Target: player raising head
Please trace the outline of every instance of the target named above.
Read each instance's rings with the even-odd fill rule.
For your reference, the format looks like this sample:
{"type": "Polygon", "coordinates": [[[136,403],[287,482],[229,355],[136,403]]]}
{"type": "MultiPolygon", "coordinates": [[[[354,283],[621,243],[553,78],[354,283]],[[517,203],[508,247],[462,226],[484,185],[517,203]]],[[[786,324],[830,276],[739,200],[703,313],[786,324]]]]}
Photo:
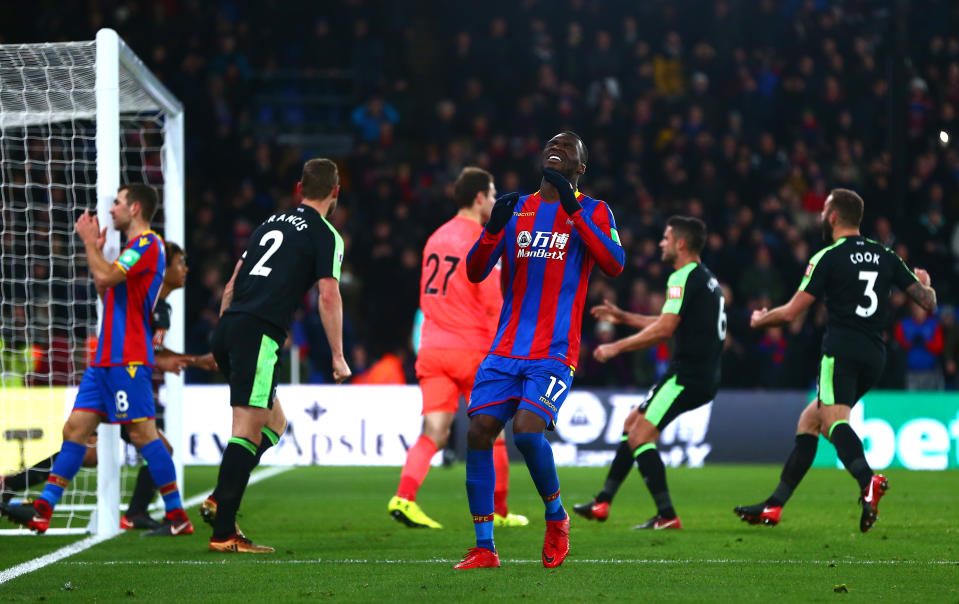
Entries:
{"type": "Polygon", "coordinates": [[[821,217],[824,238],[829,245],[812,257],[797,291],[788,303],[771,310],[764,309],[753,312],[750,325],[757,329],[786,324],[798,318],[817,299],[824,301],[828,312],[827,328],[823,338],[817,397],[800,414],[794,448],[785,464],[778,487],[763,503],[735,508],[734,512],[750,524],[777,525],[783,507],[810,467],[815,456],[820,432],[835,446],[839,458],[859,484],[861,509],[860,531],[866,532],[873,526],[878,515],[878,502],[889,486],[884,475],[873,473],[865,458],[862,442],[849,424],[850,410],[877,381],[885,365],[885,350],[882,334],[889,317],[889,293],[894,284],[930,313],[936,309],[936,295],[927,272],[921,269],[909,270],[895,252],[861,235],[859,229],[863,214],[863,201],[859,195],[848,189],[834,189],[827,197],[821,217]]]}
{"type": "Polygon", "coordinates": [[[455,568],[470,568],[500,566],[493,542],[494,490],[493,442],[506,423],[512,419],[515,444],[524,457],[534,483],[545,504],[546,534],[541,558],[545,567],[559,567],[569,552],[569,518],[561,502],[559,484],[551,448],[543,431],[552,426],[571,386],[580,344],[582,315],[591,268],[597,263],[610,277],[621,273],[626,258],[618,239],[613,215],[606,203],[581,194],[576,187],[580,176],[585,173],[587,154],[584,143],[576,133],[563,132],[550,139],[543,150],[541,190],[525,197],[513,192],[497,199],[486,226],[467,257],[468,279],[479,284],[501,261],[504,301],[492,347],[477,371],[468,410],[467,492],[476,534],[476,545],[455,568]]]}
{"type": "Polygon", "coordinates": [[[151,378],[154,368],[154,354],[149,311],[154,308],[165,272],[164,242],[149,227],[160,201],[156,189],[146,184],[132,184],[121,187],[110,211],[115,227],[124,233],[128,242],[114,263],[105,259],[101,251],[106,239],[106,229],[100,230],[97,218],[86,212],[77,219],[75,228],[85,247],[86,255],[98,292],[104,296],[104,309],[94,362],[84,373],[71,413],[63,429],[63,445],[55,460],[46,486],[38,499],[31,505],[7,506],[3,512],[12,520],[43,533],[49,526],[53,508],[83,463],[88,441],[101,421],[125,424],[127,434],[146,461],[153,481],[162,493],[167,514],[157,534],[184,535],[194,531],[183,509],[177,485],[173,461],[157,430],[151,378]]]}
{"type": "MultiPolygon", "coordinates": [[[[496,192],[492,175],[480,168],[466,167],[454,183],[454,197],[459,209],[456,215],[431,235],[424,247],[420,293],[420,304],[424,317],[416,365],[416,370],[423,397],[423,433],[409,450],[396,493],[388,505],[388,512],[399,521],[411,527],[443,528],[424,513],[415,500],[436,451],[446,445],[460,397],[469,400],[477,368],[485,356],[496,330],[496,323],[502,304],[498,268],[481,283],[472,283],[467,279],[465,257],[490,216],[496,192]]],[[[525,517],[509,513],[506,504],[508,485],[508,458],[502,433],[493,446],[496,476],[494,524],[498,526],[524,526],[529,523],[525,517]]]]}
{"type": "Polygon", "coordinates": [[[331,349],[334,381],[340,383],[352,375],[343,354],[342,323],[342,303],[339,291],[339,281],[344,248],[342,238],[326,219],[335,209],[340,188],[336,164],[328,159],[312,159],[305,163],[298,187],[303,202],[290,210],[270,216],[255,230],[224,291],[220,318],[213,335],[213,351],[217,364],[229,381],[233,421],[232,435],[222,458],[215,494],[214,532],[209,544],[210,551],[250,553],[272,552],[273,548],[255,545],[236,529],[235,517],[251,472],[266,449],[277,442],[285,424],[280,406],[275,404],[278,351],[286,339],[292,316],[306,293],[314,284],[318,284],[320,317],[331,349]]]}
{"type": "Polygon", "coordinates": [[[629,412],[624,427],[624,438],[611,465],[605,487],[591,502],[574,506],[575,512],[589,519],[607,520],[612,498],[627,475],[634,459],[657,507],[657,514],[636,529],[681,529],[682,523],[673,508],[666,481],[665,468],[655,444],[662,430],[680,414],[711,402],[719,387],[721,353],[726,333],[725,301],[718,281],[701,262],[700,255],[706,239],[706,226],[700,219],[673,215],[668,221],[660,244],[663,261],[675,269],[668,279],[666,301],[659,316],[645,316],[625,312],[607,302],[591,310],[597,318],[623,322],[642,330],[634,335],[597,347],[593,357],[604,362],[623,352],[653,347],[675,335],[672,361],[666,373],[651,390],[643,403],[629,412]]]}

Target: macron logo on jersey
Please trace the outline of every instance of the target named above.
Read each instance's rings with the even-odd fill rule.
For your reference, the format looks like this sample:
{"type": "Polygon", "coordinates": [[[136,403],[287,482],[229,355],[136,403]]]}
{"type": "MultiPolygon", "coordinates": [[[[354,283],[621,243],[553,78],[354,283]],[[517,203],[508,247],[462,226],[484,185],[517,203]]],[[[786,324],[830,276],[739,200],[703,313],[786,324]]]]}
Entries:
{"type": "Polygon", "coordinates": [[[564,260],[566,253],[565,249],[569,241],[570,234],[547,231],[536,231],[535,236],[528,231],[521,231],[517,236],[517,258],[542,258],[560,260],[564,260]]]}
{"type": "Polygon", "coordinates": [[[668,289],[668,299],[682,299],[683,286],[670,286],[668,289]]]}
{"type": "Polygon", "coordinates": [[[814,264],[813,263],[809,263],[805,271],[804,275],[805,277],[809,277],[812,273],[813,272],[814,264]]]}

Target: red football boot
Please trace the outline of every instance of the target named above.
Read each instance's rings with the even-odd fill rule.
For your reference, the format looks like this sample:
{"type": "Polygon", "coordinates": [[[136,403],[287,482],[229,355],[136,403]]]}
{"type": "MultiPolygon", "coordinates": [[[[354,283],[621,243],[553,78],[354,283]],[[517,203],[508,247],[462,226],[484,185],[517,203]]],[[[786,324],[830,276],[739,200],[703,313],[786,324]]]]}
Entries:
{"type": "Polygon", "coordinates": [[[542,559],[544,567],[549,568],[554,568],[560,566],[566,558],[569,552],[569,533],[570,521],[568,513],[563,521],[546,521],[546,529],[542,554],[542,559]]]}
{"type": "Polygon", "coordinates": [[[32,503],[28,503],[16,505],[0,504],[0,513],[16,523],[20,524],[29,530],[33,530],[40,534],[45,533],[50,525],[50,520],[52,516],[52,508],[46,500],[38,499],[32,503]]]}
{"type": "Polygon", "coordinates": [[[747,506],[739,506],[734,509],[734,513],[738,515],[742,520],[751,524],[763,524],[769,526],[775,526],[780,522],[782,511],[782,506],[771,506],[764,503],[747,506]]]}
{"type": "Polygon", "coordinates": [[[658,515],[651,518],[644,523],[633,527],[634,530],[677,530],[682,529],[682,524],[678,516],[673,518],[667,519],[658,515]]]}
{"type": "Polygon", "coordinates": [[[609,518],[610,502],[598,502],[594,499],[588,503],[578,504],[573,506],[574,512],[587,519],[594,520],[601,522],[605,522],[609,518]]]}
{"type": "Polygon", "coordinates": [[[497,553],[488,549],[479,547],[475,547],[469,549],[462,561],[453,566],[454,569],[491,568],[500,567],[500,561],[497,553]]]}
{"type": "Polygon", "coordinates": [[[862,490],[859,500],[862,506],[862,513],[860,525],[861,532],[867,532],[872,528],[876,521],[878,516],[878,502],[888,489],[888,480],[884,475],[878,474],[874,474],[868,486],[862,490]]]}

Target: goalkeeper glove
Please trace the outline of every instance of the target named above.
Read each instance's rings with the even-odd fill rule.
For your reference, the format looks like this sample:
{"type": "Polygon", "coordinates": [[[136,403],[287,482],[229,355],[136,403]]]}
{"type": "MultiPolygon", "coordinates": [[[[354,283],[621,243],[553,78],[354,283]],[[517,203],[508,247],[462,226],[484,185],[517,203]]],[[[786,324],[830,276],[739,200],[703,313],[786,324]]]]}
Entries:
{"type": "Polygon", "coordinates": [[[512,217],[514,208],[519,198],[519,192],[512,192],[497,198],[491,212],[491,216],[486,225],[486,231],[491,234],[495,235],[499,234],[512,217]]]}
{"type": "Polygon", "coordinates": [[[544,168],[542,171],[543,177],[547,182],[555,187],[559,194],[561,204],[563,208],[569,216],[582,209],[581,205],[577,200],[572,186],[568,180],[559,172],[550,168],[544,168]]]}

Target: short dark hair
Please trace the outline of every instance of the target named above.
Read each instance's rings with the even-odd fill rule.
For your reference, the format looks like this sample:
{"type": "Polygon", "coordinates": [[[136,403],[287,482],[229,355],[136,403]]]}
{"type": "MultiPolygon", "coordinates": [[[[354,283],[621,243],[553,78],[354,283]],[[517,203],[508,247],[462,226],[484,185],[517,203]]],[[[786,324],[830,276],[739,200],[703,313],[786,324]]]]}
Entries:
{"type": "Polygon", "coordinates": [[[465,167],[461,172],[454,184],[454,200],[458,207],[462,208],[467,207],[471,207],[475,198],[478,193],[488,194],[493,178],[491,174],[485,170],[477,167],[465,167]]]}
{"type": "Polygon", "coordinates": [[[339,182],[337,165],[332,161],[325,158],[316,158],[308,161],[304,164],[301,178],[303,199],[321,200],[327,198],[339,182]]]}
{"type": "Polygon", "coordinates": [[[582,148],[583,152],[582,163],[586,164],[588,161],[588,157],[589,153],[584,141],[578,134],[572,131],[568,130],[560,133],[570,135],[576,138],[579,142],[582,148]]]}
{"type": "Polygon", "coordinates": [[[832,207],[837,213],[839,220],[843,225],[851,227],[859,227],[863,218],[864,208],[864,201],[857,193],[851,190],[842,188],[836,188],[831,191],[832,201],[832,207]]]}
{"type": "Polygon", "coordinates": [[[675,215],[671,217],[667,220],[667,226],[672,228],[676,238],[685,240],[688,251],[697,254],[701,252],[705,244],[707,229],[706,224],[701,220],[695,217],[675,215]]]}
{"type": "Polygon", "coordinates": [[[178,244],[171,241],[165,241],[165,254],[167,267],[169,267],[173,261],[173,258],[177,255],[182,255],[185,259],[186,253],[178,244]]]}
{"type": "Polygon", "coordinates": [[[148,184],[140,183],[123,184],[118,190],[118,192],[125,191],[128,205],[135,202],[140,204],[142,218],[150,224],[155,216],[159,206],[159,194],[156,188],[148,184]]]}

